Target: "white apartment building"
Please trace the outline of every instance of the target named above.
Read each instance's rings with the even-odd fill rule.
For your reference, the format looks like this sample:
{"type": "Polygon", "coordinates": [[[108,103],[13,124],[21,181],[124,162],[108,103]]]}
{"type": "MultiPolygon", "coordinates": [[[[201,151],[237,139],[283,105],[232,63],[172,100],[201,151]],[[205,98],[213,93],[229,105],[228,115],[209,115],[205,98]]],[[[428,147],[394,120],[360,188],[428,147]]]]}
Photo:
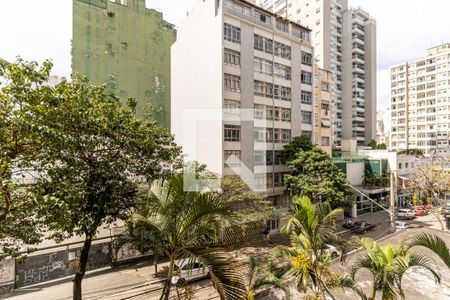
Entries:
{"type": "Polygon", "coordinates": [[[427,50],[427,56],[390,67],[391,81],[391,95],[390,99],[391,117],[390,148],[396,150],[418,149],[427,154],[449,149],[450,141],[450,42],[427,50]]]}
{"type": "Polygon", "coordinates": [[[258,4],[267,9],[295,21],[301,20],[302,24],[312,29],[311,38],[316,62],[320,68],[332,71],[334,84],[333,93],[333,150],[341,150],[343,140],[356,139],[358,146],[366,146],[371,140],[376,138],[376,22],[366,11],[360,8],[348,8],[348,0],[258,0],[258,4]]]}
{"type": "Polygon", "coordinates": [[[278,156],[284,145],[290,142],[292,137],[303,135],[314,136],[314,85],[313,50],[309,38],[310,30],[296,23],[280,17],[249,2],[238,0],[199,0],[184,22],[178,27],[177,40],[171,49],[171,121],[171,127],[177,143],[182,146],[188,160],[196,160],[207,165],[207,169],[220,175],[237,174],[243,178],[254,175],[254,185],[257,191],[270,196],[274,204],[281,206],[289,204],[282,178],[288,168],[280,163],[278,156]],[[186,126],[193,119],[194,127],[186,126]]]}

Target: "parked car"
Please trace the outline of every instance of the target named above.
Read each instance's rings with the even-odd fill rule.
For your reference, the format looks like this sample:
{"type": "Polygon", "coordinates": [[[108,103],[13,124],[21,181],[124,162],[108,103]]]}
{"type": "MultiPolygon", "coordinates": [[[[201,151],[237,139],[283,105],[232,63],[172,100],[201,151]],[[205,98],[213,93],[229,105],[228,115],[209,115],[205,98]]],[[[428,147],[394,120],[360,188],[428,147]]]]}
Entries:
{"type": "Polygon", "coordinates": [[[377,226],[375,225],[370,223],[364,222],[355,222],[355,224],[351,231],[355,233],[362,234],[363,234],[369,231],[374,229],[377,226]]]}
{"type": "Polygon", "coordinates": [[[406,219],[411,219],[415,218],[416,214],[414,210],[410,209],[399,209],[397,213],[397,217],[399,218],[406,219]]]}
{"type": "Polygon", "coordinates": [[[424,207],[420,206],[417,206],[414,208],[415,216],[420,216],[427,215],[428,213],[428,209],[427,211],[424,207]]]}
{"type": "Polygon", "coordinates": [[[201,279],[208,277],[209,271],[207,267],[202,265],[198,260],[183,259],[181,260],[176,260],[174,266],[174,274],[175,274],[172,278],[172,284],[176,284],[180,282],[188,282],[201,279]]]}
{"type": "Polygon", "coordinates": [[[424,205],[424,208],[428,210],[432,210],[433,209],[433,205],[431,204],[428,204],[424,205]]]}
{"type": "Polygon", "coordinates": [[[405,229],[409,227],[409,224],[407,222],[401,221],[395,221],[395,227],[398,231],[399,230],[405,229]]]}
{"type": "Polygon", "coordinates": [[[353,225],[353,220],[349,218],[346,218],[343,223],[343,227],[349,229],[351,229],[353,225]]]}
{"type": "Polygon", "coordinates": [[[323,249],[322,250],[325,254],[330,255],[332,259],[334,259],[341,255],[343,253],[337,249],[337,248],[331,245],[325,244],[323,249]]]}

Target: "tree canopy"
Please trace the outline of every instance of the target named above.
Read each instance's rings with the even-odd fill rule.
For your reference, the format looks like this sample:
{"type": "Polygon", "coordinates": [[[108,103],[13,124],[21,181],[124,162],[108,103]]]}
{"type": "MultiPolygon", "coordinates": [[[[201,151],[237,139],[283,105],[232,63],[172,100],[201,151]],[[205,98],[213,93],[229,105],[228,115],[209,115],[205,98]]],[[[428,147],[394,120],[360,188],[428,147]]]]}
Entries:
{"type": "Polygon", "coordinates": [[[24,245],[38,243],[41,237],[41,233],[37,225],[37,220],[33,213],[30,197],[22,176],[31,176],[27,171],[30,166],[29,161],[34,158],[39,151],[40,147],[35,141],[35,136],[40,131],[36,123],[36,110],[44,100],[50,97],[51,93],[50,89],[42,84],[48,80],[52,65],[50,61],[44,61],[41,66],[34,62],[26,62],[19,58],[13,64],[0,59],[0,200],[0,260],[8,255],[17,256],[24,245]]]}
{"type": "Polygon", "coordinates": [[[292,195],[307,196],[314,202],[323,201],[328,201],[333,208],[341,206],[348,192],[346,175],[335,165],[325,151],[315,147],[308,151],[302,151],[297,154],[295,159],[289,162],[288,165],[291,171],[291,175],[286,175],[285,180],[288,189],[292,195]]]}
{"type": "Polygon", "coordinates": [[[312,150],[315,146],[312,144],[311,139],[310,137],[303,135],[302,136],[298,136],[293,138],[291,142],[288,144],[284,145],[283,149],[280,154],[280,161],[284,164],[294,159],[299,152],[312,150]]]}

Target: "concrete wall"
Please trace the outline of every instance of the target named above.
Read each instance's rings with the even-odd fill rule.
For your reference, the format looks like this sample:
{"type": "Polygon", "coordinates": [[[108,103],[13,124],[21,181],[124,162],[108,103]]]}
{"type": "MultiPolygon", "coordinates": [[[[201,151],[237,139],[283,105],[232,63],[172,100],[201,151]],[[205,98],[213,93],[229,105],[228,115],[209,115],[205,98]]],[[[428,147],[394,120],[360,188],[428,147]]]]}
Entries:
{"type": "Polygon", "coordinates": [[[169,24],[164,21],[161,13],[145,7],[145,0],[128,0],[126,6],[108,1],[92,0],[73,0],[72,75],[79,73],[86,76],[92,84],[106,84],[108,92],[115,93],[126,103],[127,98],[132,97],[138,100],[137,112],[139,117],[144,115],[144,107],[148,104],[152,104],[155,119],[161,124],[168,128],[170,124],[170,48],[176,37],[176,32],[169,24]]]}
{"type": "Polygon", "coordinates": [[[171,49],[172,63],[171,71],[172,75],[171,80],[171,131],[175,136],[175,140],[179,145],[183,145],[187,160],[196,160],[207,165],[209,171],[221,173],[223,166],[222,150],[223,134],[221,109],[222,105],[223,75],[222,61],[223,45],[223,24],[222,13],[216,11],[216,1],[209,0],[204,3],[200,1],[189,14],[189,17],[178,27],[177,40],[171,49]],[[188,115],[195,121],[195,132],[185,127],[188,115]],[[195,141],[188,137],[184,137],[186,132],[195,137],[195,141]],[[194,118],[203,119],[211,119],[197,122],[194,118]],[[186,147],[190,142],[194,148],[186,147]]]}
{"type": "Polygon", "coordinates": [[[354,163],[347,163],[346,166],[347,170],[346,172],[347,178],[351,185],[356,186],[362,185],[363,180],[364,176],[364,162],[358,162],[354,163]]]}

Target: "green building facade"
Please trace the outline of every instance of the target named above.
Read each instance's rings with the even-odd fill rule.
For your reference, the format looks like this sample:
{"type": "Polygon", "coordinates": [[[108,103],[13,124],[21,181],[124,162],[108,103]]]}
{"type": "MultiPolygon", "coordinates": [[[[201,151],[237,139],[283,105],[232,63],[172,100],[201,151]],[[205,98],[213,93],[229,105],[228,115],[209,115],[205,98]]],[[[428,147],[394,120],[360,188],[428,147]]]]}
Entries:
{"type": "Polygon", "coordinates": [[[175,42],[176,34],[174,26],[164,21],[162,13],[145,7],[145,0],[73,0],[72,73],[86,75],[92,84],[106,84],[107,91],[118,95],[125,104],[129,96],[138,100],[137,111],[138,116],[143,116],[146,105],[151,103],[154,118],[166,128],[170,128],[170,47],[175,42]]]}

